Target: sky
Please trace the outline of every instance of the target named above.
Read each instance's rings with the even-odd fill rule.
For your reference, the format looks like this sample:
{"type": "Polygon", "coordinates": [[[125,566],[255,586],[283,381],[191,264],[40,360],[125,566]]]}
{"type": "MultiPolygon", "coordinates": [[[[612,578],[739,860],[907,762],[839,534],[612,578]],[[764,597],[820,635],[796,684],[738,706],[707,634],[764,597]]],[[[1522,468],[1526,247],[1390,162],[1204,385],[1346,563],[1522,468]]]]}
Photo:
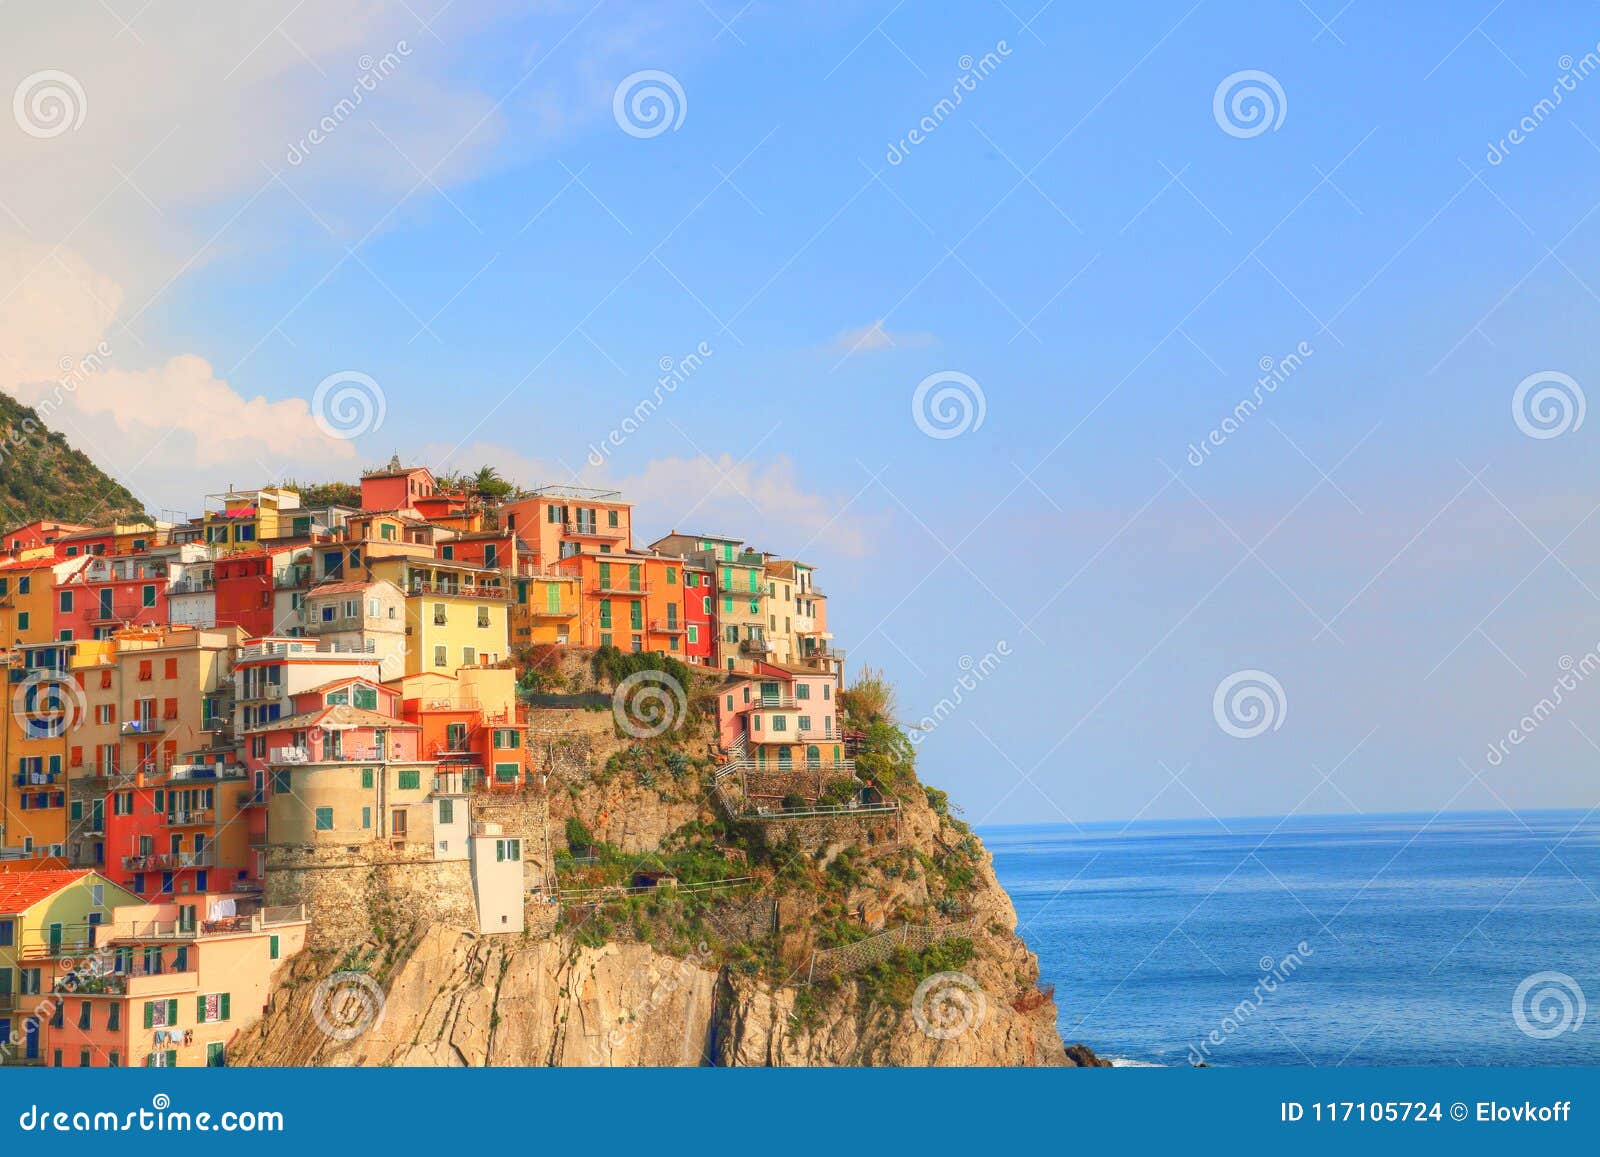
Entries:
{"type": "Polygon", "coordinates": [[[816,564],[850,669],[882,668],[917,734],[919,770],[983,823],[1600,805],[1600,503],[1593,481],[1600,416],[1583,422],[1600,316],[1600,19],[1589,5],[1155,2],[1137,5],[699,2],[188,4],[69,0],[0,11],[0,267],[0,388],[50,408],[49,423],[167,517],[197,514],[208,490],[348,477],[395,454],[445,470],[493,464],[515,481],[622,487],[644,534],[708,530],[816,564]]]}

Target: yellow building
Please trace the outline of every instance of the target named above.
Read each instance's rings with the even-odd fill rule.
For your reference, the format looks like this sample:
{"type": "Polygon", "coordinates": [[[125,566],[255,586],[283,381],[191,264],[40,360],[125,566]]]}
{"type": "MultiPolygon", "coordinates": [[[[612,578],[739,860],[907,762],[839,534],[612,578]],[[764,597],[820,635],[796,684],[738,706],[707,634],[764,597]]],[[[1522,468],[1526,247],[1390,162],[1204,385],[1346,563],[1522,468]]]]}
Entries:
{"type": "Polygon", "coordinates": [[[292,536],[301,529],[295,518],[302,518],[306,534],[310,534],[311,518],[301,512],[299,492],[281,487],[254,490],[235,490],[207,496],[207,508],[202,519],[202,541],[221,550],[249,549],[266,540],[292,536]]]}
{"type": "Polygon", "coordinates": [[[0,751],[0,857],[23,859],[65,856],[67,837],[67,770],[69,737],[83,716],[84,698],[71,673],[74,643],[25,644],[11,651],[7,686],[8,708],[0,751]]]}
{"type": "Polygon", "coordinates": [[[23,644],[48,642],[56,638],[55,617],[56,588],[89,564],[87,556],[57,562],[54,547],[39,547],[23,551],[13,560],[7,560],[0,568],[0,648],[11,649],[23,644]]]}
{"type": "Polygon", "coordinates": [[[505,659],[508,648],[508,587],[499,571],[461,564],[425,560],[373,560],[370,568],[375,578],[387,578],[405,591],[407,644],[404,673],[410,675],[426,671],[452,672],[460,667],[494,663],[505,659]]]}
{"type": "Polygon", "coordinates": [[[567,644],[577,645],[580,640],[581,581],[577,575],[541,575],[514,578],[515,599],[510,608],[511,640],[514,645],[567,644]]]}
{"type": "Polygon", "coordinates": [[[78,870],[29,870],[17,864],[9,871],[0,871],[0,1065],[44,1064],[43,1039],[56,1002],[51,999],[52,982],[63,963],[94,957],[103,945],[115,908],[139,903],[139,899],[95,872],[78,870]]]}

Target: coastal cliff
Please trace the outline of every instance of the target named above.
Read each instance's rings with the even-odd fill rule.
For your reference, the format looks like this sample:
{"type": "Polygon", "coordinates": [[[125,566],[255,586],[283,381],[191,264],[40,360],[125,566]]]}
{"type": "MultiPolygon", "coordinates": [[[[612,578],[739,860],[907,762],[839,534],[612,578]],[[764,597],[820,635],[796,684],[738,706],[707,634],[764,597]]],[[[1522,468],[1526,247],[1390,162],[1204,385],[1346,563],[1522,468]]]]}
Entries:
{"type": "MultiPolygon", "coordinates": [[[[547,833],[530,872],[548,872],[554,886],[530,901],[528,932],[481,937],[459,920],[427,916],[425,906],[392,905],[380,916],[329,925],[364,931],[321,943],[285,969],[264,1017],[229,1046],[230,1063],[241,1065],[486,1065],[713,1066],[944,1065],[1065,1066],[1100,1063],[1087,1048],[1064,1049],[1051,992],[1040,989],[1037,960],[1016,933],[1017,916],[980,841],[912,771],[910,746],[882,720],[863,719],[893,757],[875,761],[869,741],[858,761],[898,806],[869,814],[805,819],[739,818],[717,799],[714,741],[693,718],[674,734],[643,744],[617,732],[609,713],[546,709],[539,722],[548,742],[545,789],[515,804],[533,815],[523,830],[547,833]],[[644,864],[654,885],[631,889],[644,864]]],[[[508,804],[498,801],[494,818],[504,823],[508,804]]]]}

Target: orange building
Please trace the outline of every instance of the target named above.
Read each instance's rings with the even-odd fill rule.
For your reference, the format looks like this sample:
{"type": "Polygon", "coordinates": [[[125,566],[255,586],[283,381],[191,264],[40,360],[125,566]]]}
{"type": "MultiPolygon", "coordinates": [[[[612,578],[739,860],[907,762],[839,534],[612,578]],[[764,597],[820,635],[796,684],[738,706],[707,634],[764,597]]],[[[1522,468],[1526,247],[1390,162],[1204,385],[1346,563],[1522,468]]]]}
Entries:
{"type": "Polygon", "coordinates": [[[668,653],[684,657],[688,623],[685,613],[682,559],[639,553],[605,554],[583,553],[568,556],[555,564],[557,572],[578,577],[582,595],[579,608],[579,643],[586,647],[615,646],[623,651],[668,653]]]}
{"type": "Polygon", "coordinates": [[[607,554],[628,552],[631,548],[631,505],[616,491],[551,485],[534,490],[527,497],[503,504],[498,511],[501,525],[519,535],[529,545],[540,564],[549,569],[558,559],[585,551],[607,554]]]}

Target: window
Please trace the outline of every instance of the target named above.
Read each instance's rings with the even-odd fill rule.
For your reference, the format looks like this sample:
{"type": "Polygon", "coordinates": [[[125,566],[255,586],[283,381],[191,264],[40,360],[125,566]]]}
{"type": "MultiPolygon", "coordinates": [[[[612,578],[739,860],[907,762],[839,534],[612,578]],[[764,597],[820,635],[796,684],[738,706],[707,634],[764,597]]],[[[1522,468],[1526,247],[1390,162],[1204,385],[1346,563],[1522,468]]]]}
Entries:
{"type": "Polygon", "coordinates": [[[317,807],[315,811],[315,831],[332,831],[334,826],[333,821],[333,809],[329,807],[317,807]]]}
{"type": "Polygon", "coordinates": [[[447,625],[447,609],[445,604],[435,603],[433,610],[433,621],[434,625],[447,625]]]}
{"type": "Polygon", "coordinates": [[[371,830],[372,810],[370,806],[364,806],[362,809],[362,830],[371,830]]]}
{"type": "Polygon", "coordinates": [[[143,585],[141,592],[142,607],[149,608],[156,606],[156,587],[153,585],[143,585]]]}
{"type": "Polygon", "coordinates": [[[197,1003],[196,1018],[199,1023],[215,1023],[230,1020],[230,993],[197,995],[197,1003]]]}
{"type": "Polygon", "coordinates": [[[355,707],[366,710],[376,710],[378,698],[376,689],[372,687],[358,684],[352,690],[353,703],[355,707]]]}
{"type": "Polygon", "coordinates": [[[373,768],[363,768],[361,772],[361,785],[363,789],[372,789],[374,781],[373,779],[374,773],[373,768]]]}
{"type": "Polygon", "coordinates": [[[787,720],[785,716],[781,715],[774,715],[772,721],[772,730],[781,732],[787,730],[787,720]]]}
{"type": "Polygon", "coordinates": [[[59,597],[59,610],[64,613],[70,613],[73,609],[73,592],[69,590],[60,592],[59,597]]]}
{"type": "Polygon", "coordinates": [[[442,668],[447,665],[447,648],[443,645],[438,645],[434,647],[433,664],[435,667],[442,668]]]}
{"type": "Polygon", "coordinates": [[[499,749],[510,750],[517,749],[520,745],[520,732],[516,729],[494,729],[494,746],[499,749]]]}
{"type": "Polygon", "coordinates": [[[414,790],[420,788],[420,771],[416,769],[398,771],[398,789],[403,790],[414,790]]]}
{"type": "Polygon", "coordinates": [[[174,1027],[177,1021],[177,999],[164,999],[144,1002],[144,1028],[163,1027],[174,1027]]]}
{"type": "Polygon", "coordinates": [[[603,630],[612,628],[612,612],[611,601],[608,599],[602,599],[600,603],[599,614],[599,622],[600,626],[603,630]]]}
{"type": "Polygon", "coordinates": [[[687,640],[690,645],[699,643],[698,629],[696,625],[691,624],[687,626],[687,640]]]}
{"type": "Polygon", "coordinates": [[[438,822],[442,825],[448,825],[453,823],[453,810],[454,800],[446,798],[439,801],[439,817],[438,822]]]}
{"type": "Polygon", "coordinates": [[[178,660],[174,657],[170,657],[165,660],[164,665],[164,678],[169,679],[174,679],[178,677],[178,660]]]}
{"type": "Polygon", "coordinates": [[[477,656],[476,649],[472,647],[463,647],[463,666],[473,666],[477,660],[477,656]]]}
{"type": "Polygon", "coordinates": [[[289,794],[292,790],[289,770],[273,770],[271,788],[273,794],[289,794]]]}
{"type": "Polygon", "coordinates": [[[798,716],[798,730],[803,733],[811,731],[812,725],[812,719],[808,716],[798,716]]]}
{"type": "Polygon", "coordinates": [[[619,514],[617,510],[612,509],[607,511],[607,523],[609,528],[618,528],[619,524],[619,514]]]}
{"type": "Polygon", "coordinates": [[[481,606],[477,608],[477,624],[479,628],[487,628],[491,625],[490,618],[490,609],[486,606],[481,606]]]}
{"type": "MultiPolygon", "coordinates": [[[[29,629],[30,619],[30,612],[17,612],[17,627],[19,631],[25,631],[29,629]]],[[[27,580],[20,580],[24,582],[27,580]]]]}
{"type": "MultiPolygon", "coordinates": [[[[112,1031],[120,1030],[120,1011],[121,1003],[117,1001],[111,1001],[108,1006],[106,1028],[112,1031]]],[[[116,1062],[114,1058],[111,1065],[116,1066],[116,1062]]],[[[111,1057],[117,1057],[114,1052],[111,1057]]]]}
{"type": "Polygon", "coordinates": [[[92,1026],[92,1003],[87,1000],[80,1002],[80,1010],[77,1027],[82,1030],[89,1030],[92,1026]]]}
{"type": "MultiPolygon", "coordinates": [[[[120,1053],[116,1050],[111,1050],[108,1055],[108,1067],[115,1068],[121,1067],[121,1062],[120,1053]]],[[[115,1004],[112,1005],[114,1010],[115,1004]]]]}
{"type": "Polygon", "coordinates": [[[11,920],[0,920],[0,947],[5,947],[13,945],[15,936],[14,927],[14,922],[11,920]]]}
{"type": "Polygon", "coordinates": [[[269,959],[275,960],[280,958],[280,943],[278,935],[274,934],[269,936],[269,959]]]}
{"type": "Polygon", "coordinates": [[[496,763],[495,768],[495,781],[502,783],[515,783],[520,776],[520,765],[516,763],[496,763]]]}
{"type": "Polygon", "coordinates": [[[823,700],[831,700],[831,692],[832,688],[830,684],[823,684],[823,700]]]}

